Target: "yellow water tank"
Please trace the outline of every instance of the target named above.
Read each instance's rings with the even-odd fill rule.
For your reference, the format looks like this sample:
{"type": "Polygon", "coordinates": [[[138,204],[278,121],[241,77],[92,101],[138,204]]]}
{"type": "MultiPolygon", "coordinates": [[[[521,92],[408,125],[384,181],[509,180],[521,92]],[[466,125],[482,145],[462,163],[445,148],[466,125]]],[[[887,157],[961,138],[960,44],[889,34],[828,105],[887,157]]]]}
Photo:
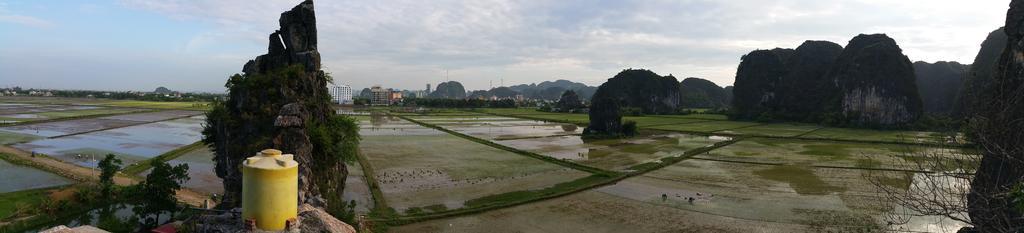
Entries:
{"type": "Polygon", "coordinates": [[[292,154],[282,154],[281,150],[267,149],[260,152],[255,156],[247,158],[242,164],[243,182],[242,213],[243,219],[255,221],[256,226],[262,230],[275,231],[286,229],[286,221],[293,219],[297,216],[298,194],[298,164],[294,159],[292,154]]]}

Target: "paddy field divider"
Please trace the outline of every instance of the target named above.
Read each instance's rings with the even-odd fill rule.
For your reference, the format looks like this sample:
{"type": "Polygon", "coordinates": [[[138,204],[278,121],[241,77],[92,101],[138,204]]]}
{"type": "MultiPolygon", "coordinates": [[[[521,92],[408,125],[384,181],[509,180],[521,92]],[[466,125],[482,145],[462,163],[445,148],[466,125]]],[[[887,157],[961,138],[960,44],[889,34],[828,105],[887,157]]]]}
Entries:
{"type": "Polygon", "coordinates": [[[131,175],[136,175],[151,168],[152,165],[150,163],[155,160],[159,160],[165,162],[172,160],[181,156],[187,153],[205,146],[204,142],[198,141],[191,144],[180,147],[164,153],[155,157],[138,162],[133,165],[126,166],[120,172],[131,175]]]}

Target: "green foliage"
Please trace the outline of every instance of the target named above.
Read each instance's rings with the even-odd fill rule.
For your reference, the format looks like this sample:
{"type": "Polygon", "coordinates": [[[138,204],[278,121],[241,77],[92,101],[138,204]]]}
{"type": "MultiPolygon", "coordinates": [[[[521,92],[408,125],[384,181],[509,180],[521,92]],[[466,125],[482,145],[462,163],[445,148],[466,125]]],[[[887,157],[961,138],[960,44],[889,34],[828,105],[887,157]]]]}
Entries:
{"type": "Polygon", "coordinates": [[[575,92],[571,90],[566,90],[561,96],[556,104],[557,108],[559,112],[579,112],[581,109],[586,108],[579,96],[575,92]]]}
{"type": "Polygon", "coordinates": [[[117,172],[121,169],[122,161],[113,154],[107,154],[105,158],[99,162],[98,166],[101,170],[99,183],[101,188],[101,194],[104,199],[110,198],[114,184],[113,179],[117,172]]]}
{"type": "Polygon", "coordinates": [[[625,121],[622,126],[622,135],[623,135],[627,137],[632,137],[638,134],[638,130],[637,123],[634,121],[625,121]]]}
{"type": "Polygon", "coordinates": [[[1024,183],[1015,186],[1015,187],[1011,192],[1012,199],[1014,204],[1018,211],[1024,212],[1024,183]]]}
{"type": "MultiPolygon", "coordinates": [[[[358,121],[354,118],[342,115],[332,115],[324,123],[307,122],[307,133],[313,146],[313,155],[317,155],[317,163],[310,165],[314,175],[313,180],[320,187],[336,187],[331,183],[344,181],[344,177],[338,177],[337,171],[331,170],[338,164],[357,160],[356,159],[360,139],[358,121]]],[[[322,196],[327,199],[327,211],[339,219],[352,218],[352,210],[354,202],[347,206],[342,197],[342,190],[326,188],[320,190],[322,196]]]]}
{"type": "Polygon", "coordinates": [[[175,197],[176,192],[182,188],[181,184],[189,180],[188,171],[189,168],[187,164],[181,164],[176,166],[172,166],[165,162],[160,160],[152,160],[151,165],[153,169],[143,182],[137,184],[131,188],[132,196],[131,204],[134,204],[133,210],[142,220],[142,224],[148,227],[155,227],[159,218],[162,213],[167,212],[173,214],[177,207],[177,201],[175,197]]]}
{"type": "Polygon", "coordinates": [[[348,223],[357,229],[358,229],[357,221],[356,220],[356,216],[357,216],[355,212],[356,204],[355,200],[351,200],[346,206],[342,201],[342,208],[338,209],[333,209],[335,210],[328,213],[346,223],[348,223]]]}
{"type": "MultiPolygon", "coordinates": [[[[138,222],[138,218],[133,216],[127,217],[123,219],[119,217],[115,214],[114,207],[118,205],[107,205],[99,210],[99,213],[97,227],[103,229],[107,231],[116,233],[125,232],[134,232],[137,225],[134,223],[138,222]]],[[[88,214],[82,214],[85,215],[90,215],[88,214]]]]}
{"type": "Polygon", "coordinates": [[[642,109],[637,107],[623,107],[619,110],[622,116],[644,116],[644,113],[642,109]]]}

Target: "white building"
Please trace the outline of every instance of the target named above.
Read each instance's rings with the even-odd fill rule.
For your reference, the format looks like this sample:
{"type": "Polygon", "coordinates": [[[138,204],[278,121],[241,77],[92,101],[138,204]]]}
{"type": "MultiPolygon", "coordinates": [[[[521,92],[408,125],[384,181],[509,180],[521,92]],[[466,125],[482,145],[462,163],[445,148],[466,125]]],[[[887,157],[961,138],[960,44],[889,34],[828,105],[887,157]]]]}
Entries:
{"type": "Polygon", "coordinates": [[[329,91],[332,98],[332,102],[344,105],[348,105],[353,104],[353,91],[351,87],[347,85],[340,85],[328,84],[329,91]]]}

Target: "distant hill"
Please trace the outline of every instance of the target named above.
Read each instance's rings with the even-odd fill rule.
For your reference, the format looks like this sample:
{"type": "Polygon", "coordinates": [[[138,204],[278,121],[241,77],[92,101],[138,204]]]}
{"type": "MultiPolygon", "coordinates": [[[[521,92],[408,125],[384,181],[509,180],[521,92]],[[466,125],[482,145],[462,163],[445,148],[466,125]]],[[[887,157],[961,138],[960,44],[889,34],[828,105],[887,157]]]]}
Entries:
{"type": "Polygon", "coordinates": [[[533,99],[558,100],[563,93],[567,90],[572,90],[580,97],[584,99],[590,99],[592,95],[596,92],[597,87],[589,86],[585,84],[561,79],[554,81],[545,81],[538,84],[526,84],[510,86],[508,88],[524,95],[524,97],[533,99]]]}
{"type": "Polygon", "coordinates": [[[513,98],[521,93],[513,90],[508,87],[499,87],[495,88],[486,91],[482,90],[472,91],[468,97],[469,98],[489,98],[493,96],[499,98],[513,98]]]}
{"type": "Polygon", "coordinates": [[[930,63],[920,61],[913,63],[915,72],[917,85],[924,107],[924,111],[930,114],[945,115],[949,115],[955,103],[956,98],[963,84],[969,66],[954,62],[941,61],[934,63],[930,63]]]}
{"type": "Polygon", "coordinates": [[[168,89],[169,88],[163,87],[162,86],[155,89],[154,93],[161,94],[170,94],[174,92],[168,89]]]}
{"type": "Polygon", "coordinates": [[[683,80],[679,83],[680,97],[680,105],[684,108],[722,108],[728,105],[725,89],[708,80],[691,77],[683,80]]]}
{"type": "Polygon", "coordinates": [[[456,81],[450,81],[438,84],[436,88],[433,92],[429,94],[429,97],[434,98],[461,99],[466,98],[466,91],[463,85],[456,81]]]}

